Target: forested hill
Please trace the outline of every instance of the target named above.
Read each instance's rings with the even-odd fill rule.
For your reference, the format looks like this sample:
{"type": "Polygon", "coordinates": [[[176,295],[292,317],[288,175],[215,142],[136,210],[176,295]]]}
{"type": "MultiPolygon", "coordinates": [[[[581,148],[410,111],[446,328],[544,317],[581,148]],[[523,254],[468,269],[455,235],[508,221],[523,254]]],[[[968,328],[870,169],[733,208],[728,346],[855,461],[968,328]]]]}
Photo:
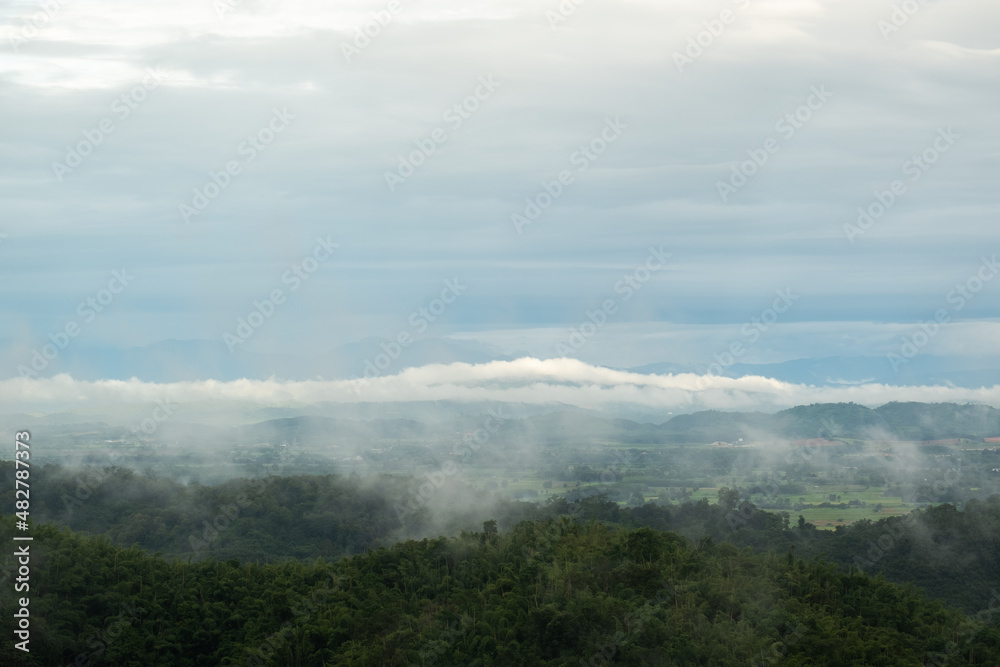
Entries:
{"type": "MultiPolygon", "coordinates": [[[[624,419],[608,419],[579,413],[553,413],[518,419],[508,419],[501,437],[529,442],[576,441],[593,437],[626,443],[707,442],[739,438],[756,439],[763,436],[792,439],[831,437],[866,439],[931,440],[951,438],[980,439],[1000,435],[1000,410],[983,405],[936,404],[891,402],[874,409],[853,403],[817,404],[795,407],[774,414],[710,411],[675,416],[660,424],[640,423],[624,419]]],[[[371,422],[353,422],[320,418],[299,417],[268,421],[238,429],[226,437],[235,442],[264,440],[270,442],[321,439],[328,441],[333,433],[341,439],[364,437],[374,440],[399,438],[413,440],[430,437],[443,437],[456,429],[467,430],[477,428],[464,422],[433,427],[411,420],[375,420],[371,422]]]]}
{"type": "MultiPolygon", "coordinates": [[[[33,529],[31,591],[31,654],[19,653],[10,640],[0,643],[0,663],[7,665],[112,665],[182,667],[200,665],[622,665],[843,665],[847,666],[1000,665],[1000,633],[903,587],[856,572],[848,574],[819,562],[810,563],[705,542],[697,549],[675,534],[564,522],[524,522],[503,533],[488,521],[481,532],[394,545],[333,563],[318,561],[260,565],[212,559],[188,564],[42,525],[33,529]]],[[[12,637],[15,607],[6,595],[0,607],[4,636],[12,637]]],[[[14,521],[0,519],[0,538],[10,544],[14,521]]]]}
{"type": "Polygon", "coordinates": [[[985,405],[932,404],[911,402],[907,403],[892,402],[873,409],[853,403],[819,404],[799,406],[773,414],[708,411],[674,417],[647,434],[660,434],[665,440],[694,441],[732,440],[738,437],[757,439],[763,434],[791,439],[836,438],[919,440],[935,440],[951,438],[965,438],[980,440],[985,437],[1000,436],[1000,410],[985,405]]]}
{"type": "MultiPolygon", "coordinates": [[[[892,402],[873,409],[853,403],[817,404],[796,407],[772,414],[710,411],[675,416],[662,423],[641,423],[625,419],[609,419],[589,414],[559,412],[523,418],[507,418],[502,432],[495,437],[505,442],[528,442],[542,444],[605,441],[640,444],[729,441],[738,439],[784,438],[789,440],[819,438],[930,440],[965,438],[981,441],[985,437],[1000,436],[1000,410],[989,406],[892,402]]],[[[375,441],[438,439],[445,443],[457,431],[473,430],[480,425],[467,419],[441,423],[433,426],[410,420],[374,420],[370,422],[356,422],[313,417],[298,417],[267,421],[240,428],[221,436],[227,442],[329,441],[333,437],[340,441],[362,438],[375,441]]]]}
{"type": "MultiPolygon", "coordinates": [[[[492,436],[494,444],[540,446],[615,442],[635,444],[708,443],[716,441],[830,438],[915,441],[963,438],[981,442],[984,437],[1000,437],[1000,410],[991,406],[892,402],[873,409],[853,403],[818,404],[799,406],[772,414],[712,411],[678,415],[659,423],[614,419],[591,413],[557,412],[518,417],[501,412],[504,427],[492,436]]],[[[310,415],[272,419],[231,428],[198,424],[166,423],[155,438],[106,423],[78,423],[75,415],[32,416],[24,414],[7,416],[0,421],[31,428],[34,437],[56,444],[71,444],[79,440],[79,433],[90,433],[96,441],[123,438],[182,440],[195,437],[218,446],[237,447],[265,442],[273,444],[298,442],[306,445],[339,446],[348,451],[360,443],[377,443],[378,447],[402,443],[454,443],[462,435],[482,427],[484,415],[467,414],[425,423],[411,419],[376,418],[366,421],[310,415]]]]}

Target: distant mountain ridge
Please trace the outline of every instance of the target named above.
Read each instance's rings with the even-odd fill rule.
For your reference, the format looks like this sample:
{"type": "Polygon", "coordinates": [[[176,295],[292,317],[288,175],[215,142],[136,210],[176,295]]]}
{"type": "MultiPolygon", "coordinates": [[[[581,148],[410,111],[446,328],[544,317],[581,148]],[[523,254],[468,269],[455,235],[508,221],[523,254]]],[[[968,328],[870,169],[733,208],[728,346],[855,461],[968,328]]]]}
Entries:
{"type": "MultiPolygon", "coordinates": [[[[661,423],[640,422],[579,412],[560,411],[516,417],[503,414],[503,424],[490,438],[498,446],[598,446],[608,443],[643,445],[751,441],[769,439],[801,440],[818,439],[845,439],[927,441],[963,438],[981,442],[984,438],[1000,436],[1000,410],[986,405],[941,403],[891,402],[873,409],[853,403],[808,404],[774,413],[705,411],[679,415],[661,423]]],[[[186,429],[229,445],[263,443],[315,443],[376,446],[380,443],[418,442],[444,444],[461,442],[461,438],[480,429],[487,414],[470,413],[433,422],[409,418],[387,418],[365,419],[310,415],[276,418],[229,428],[188,423],[164,424],[164,432],[176,437],[186,429]]],[[[92,432],[108,438],[123,437],[122,429],[97,420],[73,422],[70,414],[57,414],[53,420],[25,415],[10,415],[3,421],[31,426],[40,440],[62,437],[73,433],[92,432]]]]}
{"type": "Polygon", "coordinates": [[[936,440],[954,438],[980,439],[1000,434],[1000,409],[982,405],[935,404],[891,402],[874,409],[852,403],[818,404],[799,406],[770,415],[761,413],[698,413],[675,417],[661,426],[666,432],[689,437],[698,433],[703,439],[731,441],[740,437],[750,440],[763,433],[794,439],[832,438],[920,440],[936,440]]]}

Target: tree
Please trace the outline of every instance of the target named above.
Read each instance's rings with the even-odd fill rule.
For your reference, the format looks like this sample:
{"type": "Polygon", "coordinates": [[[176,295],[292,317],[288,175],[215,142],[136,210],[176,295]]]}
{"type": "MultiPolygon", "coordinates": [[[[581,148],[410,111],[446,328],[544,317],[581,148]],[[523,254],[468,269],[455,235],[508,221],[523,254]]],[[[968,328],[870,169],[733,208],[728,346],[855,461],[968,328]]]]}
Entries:
{"type": "Polygon", "coordinates": [[[722,487],[717,493],[719,505],[727,511],[733,510],[739,500],[739,491],[728,487],[722,487]]]}
{"type": "Polygon", "coordinates": [[[497,523],[496,520],[491,519],[483,522],[483,535],[484,541],[494,541],[498,535],[497,523]]]}

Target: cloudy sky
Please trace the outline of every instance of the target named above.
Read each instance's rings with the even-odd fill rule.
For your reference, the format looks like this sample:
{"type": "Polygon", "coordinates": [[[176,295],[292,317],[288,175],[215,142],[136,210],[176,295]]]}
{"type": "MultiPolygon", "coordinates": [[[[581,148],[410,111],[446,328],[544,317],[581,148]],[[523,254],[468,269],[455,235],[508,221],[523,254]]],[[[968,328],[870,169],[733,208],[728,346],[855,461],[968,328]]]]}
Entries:
{"type": "Polygon", "coordinates": [[[1000,6],[988,0],[906,4],[884,0],[616,1],[339,1],[209,0],[135,3],[50,1],[0,5],[0,295],[0,345],[8,351],[0,378],[17,376],[17,360],[71,328],[73,346],[132,347],[169,339],[223,341],[227,334],[241,337],[237,351],[317,353],[370,336],[452,336],[550,358],[584,323],[598,321],[583,345],[567,353],[593,364],[632,365],[665,361],[707,366],[723,344],[740,342],[744,361],[896,354],[916,334],[920,354],[1000,357],[1000,283],[996,275],[1000,85],[1000,6]],[[257,310],[261,323],[244,342],[237,324],[257,310]],[[919,322],[943,322],[921,340],[919,322]]]}

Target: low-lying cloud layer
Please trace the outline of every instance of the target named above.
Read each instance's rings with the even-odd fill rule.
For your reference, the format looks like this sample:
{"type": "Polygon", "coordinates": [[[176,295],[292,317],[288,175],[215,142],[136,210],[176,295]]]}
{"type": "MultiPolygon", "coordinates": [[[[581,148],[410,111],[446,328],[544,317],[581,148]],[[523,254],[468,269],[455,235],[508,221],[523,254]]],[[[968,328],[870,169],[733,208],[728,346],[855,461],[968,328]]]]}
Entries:
{"type": "Polygon", "coordinates": [[[434,364],[406,370],[395,375],[366,379],[331,381],[304,381],[254,380],[154,383],[132,380],[77,381],[66,374],[47,379],[12,379],[0,381],[0,402],[10,411],[50,411],[169,401],[180,404],[212,402],[298,406],[322,403],[404,403],[416,401],[505,402],[539,405],[565,405],[612,411],[638,408],[678,412],[712,409],[731,410],[777,410],[803,404],[834,402],[852,402],[872,406],[892,401],[982,403],[1000,407],[1000,385],[975,389],[945,386],[900,386],[869,384],[841,387],[819,387],[794,384],[761,377],[730,378],[690,374],[652,375],[613,370],[571,359],[521,359],[480,364],[434,364]]]}

